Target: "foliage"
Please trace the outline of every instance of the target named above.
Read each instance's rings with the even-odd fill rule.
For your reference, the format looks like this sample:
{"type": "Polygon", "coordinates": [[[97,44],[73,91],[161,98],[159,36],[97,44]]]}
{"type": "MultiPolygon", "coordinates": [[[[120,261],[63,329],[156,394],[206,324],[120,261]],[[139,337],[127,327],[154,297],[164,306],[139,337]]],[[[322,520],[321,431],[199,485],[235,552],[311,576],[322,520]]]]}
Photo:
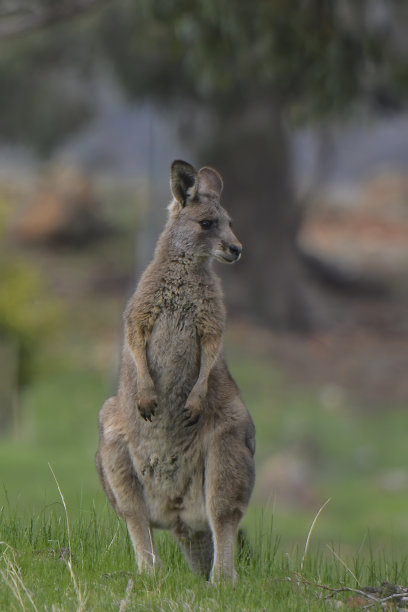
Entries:
{"type": "Polygon", "coordinates": [[[32,373],[34,358],[43,342],[56,328],[60,321],[62,311],[58,300],[48,292],[43,277],[35,266],[22,257],[15,254],[4,242],[0,248],[0,276],[2,280],[0,286],[0,342],[10,342],[17,347],[18,355],[18,377],[20,383],[27,382],[32,373]]]}
{"type": "Polygon", "coordinates": [[[310,113],[336,113],[360,94],[360,76],[365,68],[370,46],[361,34],[340,18],[338,10],[333,2],[272,2],[265,0],[256,5],[240,0],[209,1],[204,3],[197,1],[187,3],[156,0],[152,2],[123,2],[119,8],[111,7],[111,18],[102,22],[102,32],[111,58],[125,88],[133,95],[148,94],[164,99],[190,99],[214,108],[226,106],[230,109],[268,100],[272,104],[306,107],[310,113]],[[123,32],[118,44],[117,31],[123,32]],[[166,49],[165,59],[161,50],[166,49]]]}
{"type": "Polygon", "coordinates": [[[407,8],[398,0],[391,1],[378,21],[370,4],[360,1],[356,3],[319,0],[276,1],[262,0],[255,5],[242,0],[180,2],[176,0],[124,0],[108,9],[101,23],[102,39],[119,75],[126,76],[122,84],[133,93],[200,100],[214,108],[227,102],[231,106],[245,106],[259,99],[292,108],[303,106],[309,115],[335,115],[359,97],[374,94],[378,88],[392,88],[391,95],[405,95],[408,90],[408,72],[406,68],[404,49],[400,43],[407,17],[407,8]],[[392,40],[388,36],[392,31],[395,35],[392,40]]]}
{"type": "Polygon", "coordinates": [[[339,3],[331,0],[260,1],[255,5],[242,0],[217,0],[182,2],[175,0],[121,0],[107,5],[91,17],[67,21],[46,30],[2,42],[0,77],[7,92],[0,101],[0,133],[6,138],[13,138],[34,144],[45,154],[65,135],[80,126],[89,115],[94,101],[89,85],[90,77],[97,75],[101,66],[110,65],[125,91],[132,96],[187,104],[193,102],[215,111],[267,104],[284,108],[287,116],[299,120],[337,116],[361,101],[385,109],[395,108],[405,100],[408,90],[408,74],[403,36],[408,10],[400,0],[388,2],[382,13],[363,0],[339,3]]]}

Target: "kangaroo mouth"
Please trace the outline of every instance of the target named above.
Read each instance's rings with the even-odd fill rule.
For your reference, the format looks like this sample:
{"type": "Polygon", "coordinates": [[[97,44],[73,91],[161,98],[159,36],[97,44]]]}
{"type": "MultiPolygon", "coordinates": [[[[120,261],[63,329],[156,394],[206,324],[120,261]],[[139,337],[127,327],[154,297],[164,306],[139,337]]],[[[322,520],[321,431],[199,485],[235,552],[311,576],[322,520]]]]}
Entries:
{"type": "Polygon", "coordinates": [[[222,263],[232,264],[236,262],[240,259],[241,255],[241,253],[236,254],[238,255],[231,254],[221,251],[216,251],[214,254],[215,259],[216,259],[222,263]]]}

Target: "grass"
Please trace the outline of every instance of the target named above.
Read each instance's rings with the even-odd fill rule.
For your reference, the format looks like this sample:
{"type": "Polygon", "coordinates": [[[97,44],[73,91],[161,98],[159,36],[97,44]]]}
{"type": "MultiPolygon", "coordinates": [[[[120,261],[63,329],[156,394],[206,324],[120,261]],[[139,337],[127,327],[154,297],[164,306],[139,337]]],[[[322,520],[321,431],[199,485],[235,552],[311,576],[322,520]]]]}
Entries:
{"type": "Polygon", "coordinates": [[[51,377],[39,380],[28,390],[23,398],[23,424],[18,437],[11,439],[3,439],[0,445],[0,454],[1,476],[3,491],[0,491],[0,506],[7,502],[12,507],[35,512],[48,512],[58,500],[54,483],[47,463],[52,465],[62,484],[66,498],[74,513],[79,512],[82,502],[89,505],[92,500],[99,497],[99,489],[94,466],[94,458],[97,442],[97,413],[106,395],[105,385],[101,377],[96,372],[78,373],[65,371],[51,377]]]}
{"type": "Polygon", "coordinates": [[[304,461],[310,467],[310,485],[316,489],[315,505],[305,512],[305,506],[299,511],[292,505],[288,508],[281,499],[272,496],[271,507],[280,512],[279,522],[284,531],[295,533],[297,538],[303,535],[313,513],[329,497],[332,501],[319,520],[319,530],[325,532],[327,538],[330,534],[342,535],[348,543],[357,546],[369,529],[382,540],[393,538],[408,545],[408,471],[406,467],[406,433],[408,426],[408,413],[405,407],[389,402],[386,406],[371,405],[358,398],[345,396],[337,405],[327,405],[320,390],[300,388],[271,365],[268,360],[245,355],[245,346],[238,349],[233,343],[230,349],[230,361],[234,376],[239,382],[245,402],[249,406],[257,427],[257,458],[260,475],[263,462],[277,454],[288,453],[304,461]]]}
{"type": "MultiPolygon", "coordinates": [[[[136,574],[131,544],[123,524],[106,508],[101,514],[93,510],[78,515],[68,530],[67,516],[62,508],[56,509],[46,517],[11,514],[3,509],[0,515],[0,530],[8,538],[0,543],[0,571],[2,579],[0,590],[0,610],[155,610],[159,611],[198,610],[327,610],[327,591],[318,588],[316,584],[337,588],[342,585],[352,588],[360,588],[367,584],[376,584],[385,580],[396,584],[406,581],[407,561],[402,559],[364,557],[354,555],[351,560],[344,560],[339,553],[331,555],[319,550],[287,554],[280,546],[270,522],[259,520],[250,551],[246,550],[238,561],[239,581],[236,585],[223,584],[212,587],[189,571],[175,543],[167,534],[160,534],[157,547],[164,566],[153,576],[136,574]]],[[[348,597],[351,593],[343,593],[338,599],[348,597]]]]}
{"type": "MultiPolygon", "coordinates": [[[[244,523],[252,551],[237,562],[241,581],[236,585],[209,586],[189,571],[176,545],[168,535],[159,533],[159,551],[164,567],[155,577],[136,574],[133,551],[124,526],[109,508],[97,480],[93,460],[97,442],[97,413],[103,401],[110,393],[102,371],[59,367],[34,381],[23,397],[23,424],[17,439],[3,439],[0,448],[2,491],[0,495],[0,610],[213,610],[324,610],[329,605],[325,599],[331,593],[314,585],[356,588],[385,581],[406,584],[408,565],[406,555],[408,539],[407,518],[408,494],[405,488],[387,492],[378,483],[379,474],[402,463],[406,447],[407,416],[401,411],[373,413],[368,420],[363,409],[347,406],[332,412],[322,406],[315,392],[288,388],[284,380],[263,359],[253,357],[249,361],[235,351],[231,363],[233,374],[239,381],[258,428],[258,459],[260,463],[271,454],[296,445],[300,434],[305,432],[319,442],[319,460],[313,480],[322,501],[314,507],[286,506],[278,500],[261,508],[255,497],[244,523]],[[368,443],[376,450],[375,457],[360,465],[355,449],[368,443]],[[317,517],[318,510],[330,496],[331,500],[317,517]]],[[[335,594],[336,599],[350,597],[350,592],[335,594]]]]}
{"type": "MultiPolygon", "coordinates": [[[[258,475],[261,480],[263,461],[288,449],[302,458],[303,445],[311,445],[317,458],[313,467],[310,484],[315,490],[315,499],[307,505],[288,504],[271,489],[271,500],[265,509],[275,517],[275,525],[284,543],[290,546],[302,541],[317,510],[330,497],[331,501],[319,519],[315,540],[325,543],[331,541],[357,549],[369,535],[377,547],[393,544],[406,548],[408,541],[408,490],[404,483],[393,485],[393,473],[398,475],[405,463],[408,414],[400,410],[378,411],[367,417],[362,408],[351,405],[332,412],[320,404],[318,395],[306,390],[290,390],[266,361],[251,359],[243,362],[237,353],[231,361],[233,374],[239,380],[246,402],[251,409],[257,428],[257,451],[258,475]]],[[[97,509],[104,507],[105,499],[98,482],[94,466],[94,456],[97,444],[97,413],[104,400],[112,391],[101,371],[60,369],[37,379],[22,397],[23,418],[20,433],[16,438],[2,438],[0,445],[0,506],[7,504],[13,509],[47,513],[59,502],[54,482],[48,467],[50,462],[58,477],[73,518],[93,503],[97,509]]],[[[249,514],[250,524],[260,501],[257,491],[249,514]]]]}

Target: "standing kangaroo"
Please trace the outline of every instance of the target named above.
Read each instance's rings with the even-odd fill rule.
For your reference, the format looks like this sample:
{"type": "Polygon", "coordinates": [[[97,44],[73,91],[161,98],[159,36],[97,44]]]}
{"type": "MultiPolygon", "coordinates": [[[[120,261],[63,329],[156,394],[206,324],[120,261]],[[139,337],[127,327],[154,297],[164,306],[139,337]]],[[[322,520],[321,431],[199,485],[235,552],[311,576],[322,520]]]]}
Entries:
{"type": "Polygon", "coordinates": [[[235,580],[234,546],[239,523],[247,508],[254,482],[255,429],[252,420],[240,397],[237,386],[229,374],[223,353],[223,338],[226,316],[220,281],[212,269],[212,259],[231,264],[240,258],[242,248],[231,228],[230,218],[219,202],[223,184],[220,174],[210,167],[203,167],[198,173],[190,164],[175,160],[171,167],[170,183],[174,198],[169,207],[169,218],[157,244],[153,260],[144,273],[125,311],[125,337],[118,394],[105,402],[100,413],[100,442],[96,460],[102,485],[117,514],[125,519],[135,551],[139,571],[153,571],[157,560],[151,528],[169,529],[178,541],[192,570],[216,582],[222,577],[235,580]]]}

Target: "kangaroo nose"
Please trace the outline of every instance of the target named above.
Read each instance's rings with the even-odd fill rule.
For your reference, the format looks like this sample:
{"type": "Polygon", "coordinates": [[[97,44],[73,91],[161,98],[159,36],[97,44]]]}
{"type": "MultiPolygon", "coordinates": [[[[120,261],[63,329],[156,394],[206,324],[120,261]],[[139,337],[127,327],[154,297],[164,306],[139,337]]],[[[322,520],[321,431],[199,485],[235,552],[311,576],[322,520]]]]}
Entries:
{"type": "Polygon", "coordinates": [[[234,244],[233,244],[229,246],[229,248],[230,252],[238,259],[240,256],[242,252],[242,246],[234,244]]]}

